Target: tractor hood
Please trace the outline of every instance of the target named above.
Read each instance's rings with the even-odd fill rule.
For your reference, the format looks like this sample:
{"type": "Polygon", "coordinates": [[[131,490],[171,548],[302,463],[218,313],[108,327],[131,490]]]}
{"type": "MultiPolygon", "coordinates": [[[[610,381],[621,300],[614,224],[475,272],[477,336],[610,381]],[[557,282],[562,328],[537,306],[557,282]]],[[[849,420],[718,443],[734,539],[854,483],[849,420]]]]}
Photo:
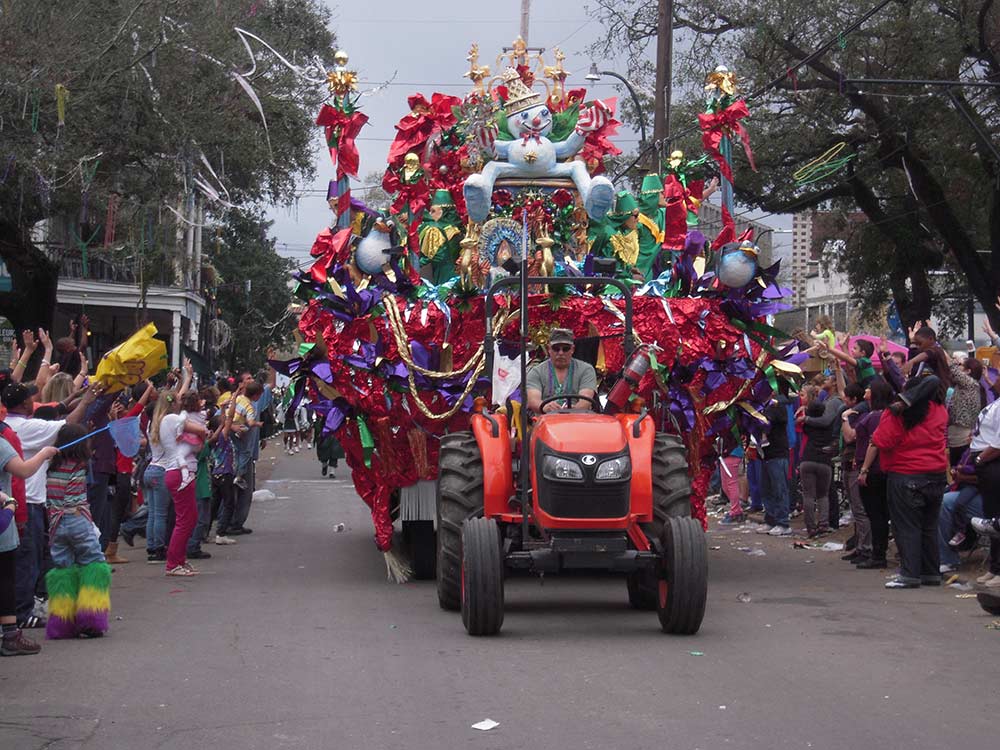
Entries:
{"type": "Polygon", "coordinates": [[[616,417],[582,412],[548,413],[540,417],[533,427],[534,438],[541,441],[553,451],[566,454],[580,454],[584,453],[605,454],[621,453],[627,446],[627,437],[621,424],[616,417]]]}

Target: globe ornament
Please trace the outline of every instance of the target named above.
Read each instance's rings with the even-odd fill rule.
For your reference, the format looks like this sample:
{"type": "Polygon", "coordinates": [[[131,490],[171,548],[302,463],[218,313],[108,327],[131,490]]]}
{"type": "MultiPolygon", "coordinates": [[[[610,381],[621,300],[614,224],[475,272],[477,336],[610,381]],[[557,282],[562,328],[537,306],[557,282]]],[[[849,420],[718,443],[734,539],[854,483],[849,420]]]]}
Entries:
{"type": "Polygon", "coordinates": [[[398,245],[398,232],[392,224],[376,221],[366,234],[359,241],[355,250],[355,264],[361,272],[370,275],[380,273],[389,262],[394,248],[398,245]]]}
{"type": "Polygon", "coordinates": [[[724,286],[731,288],[739,288],[745,286],[751,282],[757,273],[757,261],[759,254],[759,248],[749,241],[727,243],[721,249],[717,270],[717,277],[724,286]]]}

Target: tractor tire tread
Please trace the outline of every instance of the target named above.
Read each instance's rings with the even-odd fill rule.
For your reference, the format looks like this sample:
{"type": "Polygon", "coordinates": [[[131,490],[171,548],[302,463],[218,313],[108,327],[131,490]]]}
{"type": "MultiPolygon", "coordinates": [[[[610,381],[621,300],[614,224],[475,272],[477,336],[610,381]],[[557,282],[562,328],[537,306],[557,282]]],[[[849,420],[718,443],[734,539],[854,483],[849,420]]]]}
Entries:
{"type": "Polygon", "coordinates": [[[468,633],[475,636],[488,636],[497,634],[502,627],[504,616],[504,572],[498,525],[494,520],[486,518],[472,518],[465,522],[463,533],[463,561],[464,571],[463,582],[464,588],[461,605],[463,622],[468,633]]]}
{"type": "MultiPolygon", "coordinates": [[[[655,435],[652,457],[653,521],[642,525],[643,530],[650,541],[661,539],[668,519],[674,517],[689,517],[691,513],[690,498],[690,483],[686,449],[680,438],[662,433],[655,435]]],[[[627,590],[630,605],[637,610],[652,611],[657,610],[658,592],[658,581],[654,570],[645,570],[627,574],[627,590]]]]}
{"type": "Polygon", "coordinates": [[[469,430],[446,435],[441,439],[437,503],[437,588],[439,604],[444,610],[457,611],[461,608],[462,529],[466,520],[480,516],[483,510],[483,471],[482,460],[475,437],[469,430]]]}
{"type": "Polygon", "coordinates": [[[672,518],[665,527],[663,540],[667,585],[666,605],[657,609],[663,633],[690,635],[697,632],[704,617],[707,595],[707,571],[708,567],[707,546],[703,529],[694,518],[672,518]]]}

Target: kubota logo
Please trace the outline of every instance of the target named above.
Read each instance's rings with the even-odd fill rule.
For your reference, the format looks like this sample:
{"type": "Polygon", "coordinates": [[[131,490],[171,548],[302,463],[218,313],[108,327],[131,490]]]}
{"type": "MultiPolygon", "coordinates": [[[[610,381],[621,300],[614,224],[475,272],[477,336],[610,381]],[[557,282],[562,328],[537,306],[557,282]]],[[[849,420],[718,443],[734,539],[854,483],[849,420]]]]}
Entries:
{"type": "Polygon", "coordinates": [[[582,456],[581,460],[584,465],[591,466],[596,464],[597,460],[596,456],[590,454],[582,456]]]}

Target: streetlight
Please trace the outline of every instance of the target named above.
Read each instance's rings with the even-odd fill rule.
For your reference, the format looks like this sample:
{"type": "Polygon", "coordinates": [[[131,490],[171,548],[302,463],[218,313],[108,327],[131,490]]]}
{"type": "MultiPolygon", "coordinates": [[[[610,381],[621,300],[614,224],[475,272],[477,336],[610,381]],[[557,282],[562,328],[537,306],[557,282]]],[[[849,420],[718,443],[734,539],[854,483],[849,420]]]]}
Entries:
{"type": "Polygon", "coordinates": [[[598,71],[596,63],[592,63],[590,70],[585,77],[585,80],[595,83],[600,81],[602,76],[610,76],[620,81],[626,88],[630,94],[637,113],[640,131],[641,143],[645,145],[646,139],[646,131],[643,111],[637,95],[633,87],[627,79],[616,72],[610,71],[598,71]]]}

